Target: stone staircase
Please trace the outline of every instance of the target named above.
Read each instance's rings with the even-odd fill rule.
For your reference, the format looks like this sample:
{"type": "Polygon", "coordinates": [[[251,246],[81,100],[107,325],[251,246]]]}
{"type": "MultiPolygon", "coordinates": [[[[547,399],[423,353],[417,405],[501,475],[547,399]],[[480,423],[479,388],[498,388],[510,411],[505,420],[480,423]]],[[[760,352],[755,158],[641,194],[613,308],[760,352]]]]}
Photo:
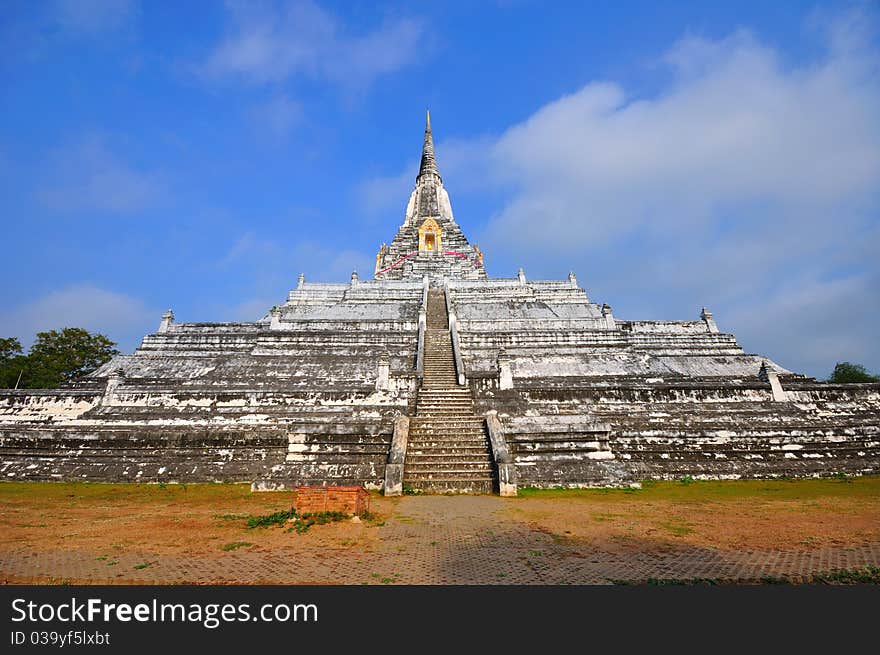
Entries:
{"type": "Polygon", "coordinates": [[[404,470],[404,484],[414,490],[435,492],[492,493],[495,483],[495,472],[484,419],[475,414],[474,403],[470,388],[458,386],[447,313],[445,295],[442,290],[430,289],[428,296],[423,382],[417,398],[416,416],[412,417],[404,470]]]}

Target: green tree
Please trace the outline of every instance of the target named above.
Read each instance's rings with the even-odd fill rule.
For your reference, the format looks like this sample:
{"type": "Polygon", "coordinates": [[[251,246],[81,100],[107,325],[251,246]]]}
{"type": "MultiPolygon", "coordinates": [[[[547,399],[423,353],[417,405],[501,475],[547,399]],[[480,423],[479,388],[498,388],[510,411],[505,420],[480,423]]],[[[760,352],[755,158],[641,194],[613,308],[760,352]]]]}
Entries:
{"type": "Polygon", "coordinates": [[[10,338],[0,338],[0,388],[7,388],[14,387],[20,375],[22,375],[27,365],[27,358],[23,354],[22,348],[21,344],[17,338],[12,337],[10,338]]]}
{"type": "Polygon", "coordinates": [[[864,366],[847,362],[838,362],[828,381],[834,383],[850,383],[873,382],[880,382],[880,377],[869,374],[864,366]]]}
{"type": "Polygon", "coordinates": [[[36,339],[27,357],[26,384],[27,388],[53,388],[94,371],[120,352],[115,347],[115,343],[102,334],[92,334],[82,328],[65,328],[60,331],[54,330],[38,333],[36,339]]]}

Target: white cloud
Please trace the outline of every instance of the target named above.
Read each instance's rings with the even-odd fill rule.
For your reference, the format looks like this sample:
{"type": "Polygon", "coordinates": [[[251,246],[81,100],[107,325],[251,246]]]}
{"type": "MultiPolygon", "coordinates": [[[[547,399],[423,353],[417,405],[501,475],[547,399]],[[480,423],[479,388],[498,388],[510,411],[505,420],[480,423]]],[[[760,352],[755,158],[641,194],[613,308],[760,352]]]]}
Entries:
{"type": "Polygon", "coordinates": [[[826,281],[804,282],[789,285],[769,298],[756,299],[750,304],[741,304],[717,319],[722,330],[735,329],[739,341],[748,352],[772,353],[774,359],[786,367],[792,367],[823,379],[830,375],[836,362],[847,361],[865,364],[875,372],[880,372],[880,341],[876,339],[878,319],[880,315],[880,273],[861,275],[826,281]]]}
{"type": "Polygon", "coordinates": [[[52,7],[54,18],[63,29],[71,33],[87,36],[91,36],[108,31],[116,30],[125,26],[131,21],[138,11],[138,3],[134,0],[55,0],[52,7]]]}
{"type": "Polygon", "coordinates": [[[291,257],[292,266],[305,274],[307,282],[347,282],[350,278],[352,272],[356,270],[360,279],[371,279],[375,266],[375,256],[351,249],[341,250],[331,249],[316,243],[304,242],[297,245],[293,250],[291,257]]]}
{"type": "Polygon", "coordinates": [[[162,312],[147,307],[143,301],[127,295],[87,284],[71,285],[37,299],[9,309],[0,314],[0,326],[3,336],[14,336],[19,338],[25,348],[29,347],[37,332],[70,327],[77,327],[104,334],[120,344],[120,350],[131,350],[138,344],[143,335],[156,329],[162,312]]]}
{"type": "Polygon", "coordinates": [[[489,232],[493,239],[515,249],[566,242],[571,249],[607,243],[636,231],[685,233],[695,227],[705,230],[731,214],[736,225],[755,223],[754,204],[764,205],[776,226],[809,225],[810,238],[822,238],[830,229],[829,211],[838,211],[834,222],[862,223],[866,204],[877,188],[880,175],[880,98],[876,80],[860,61],[833,52],[818,66],[786,71],[773,52],[742,32],[717,43],[690,37],[678,43],[664,59],[673,67],[675,82],[659,97],[648,100],[630,99],[617,84],[595,83],[548,105],[501,136],[490,156],[490,170],[514,190],[513,197],[494,220],[489,232]]]}
{"type": "Polygon", "coordinates": [[[164,183],[162,177],[156,173],[137,170],[131,167],[109,149],[104,138],[99,136],[91,136],[71,147],[57,150],[51,157],[48,167],[49,177],[37,194],[38,200],[51,209],[62,212],[94,211],[113,214],[127,214],[139,212],[153,205],[162,194],[164,183]]]}
{"type": "Polygon", "coordinates": [[[284,298],[275,298],[263,297],[261,298],[252,298],[244,301],[232,307],[229,311],[229,315],[222,319],[225,321],[234,321],[253,322],[265,317],[270,308],[283,302],[284,298]]]}
{"type": "Polygon", "coordinates": [[[274,138],[286,136],[294,126],[301,120],[303,113],[303,105],[285,94],[280,94],[261,104],[256,105],[250,109],[249,116],[254,126],[259,130],[274,138]]]}
{"type": "Polygon", "coordinates": [[[232,265],[238,266],[241,262],[246,261],[251,263],[277,260],[281,258],[284,250],[278,242],[260,237],[253,232],[246,232],[236,240],[219,263],[224,267],[232,265]]]}
{"type": "Polygon", "coordinates": [[[571,266],[610,295],[609,303],[621,298],[634,318],[675,318],[669,314],[684,310],[688,319],[702,303],[732,318],[723,328],[735,332],[753,348],[797,370],[824,376],[838,359],[851,358],[880,369],[880,355],[870,326],[880,321],[876,292],[876,252],[859,244],[880,244],[876,231],[880,209],[880,58],[857,33],[845,31],[850,19],[833,24],[826,54],[810,66],[785,67],[779,54],[744,31],[717,42],[689,36],[676,44],[661,61],[673,71],[672,84],[652,99],[629,98],[621,85],[599,81],[546,105],[527,120],[508,129],[476,164],[493,183],[511,193],[481,238],[488,257],[520,262],[557,274],[571,266]]]}
{"type": "Polygon", "coordinates": [[[408,166],[400,174],[376,177],[366,180],[356,187],[356,204],[359,210],[367,216],[389,213],[396,214],[402,224],[406,206],[406,201],[414,185],[415,175],[418,170],[418,163],[415,162],[408,166]]]}
{"type": "Polygon", "coordinates": [[[423,31],[420,22],[406,18],[388,19],[374,30],[365,34],[353,34],[333,15],[310,0],[296,0],[262,5],[235,3],[230,5],[231,32],[200,67],[201,72],[209,77],[220,78],[229,76],[238,77],[257,83],[279,82],[298,76],[327,79],[349,88],[362,88],[370,84],[377,76],[393,72],[416,60],[414,56],[423,31]]]}
{"type": "MultiPolygon", "coordinates": [[[[547,104],[497,137],[439,143],[437,151],[455,203],[460,184],[483,183],[480,194],[505,193],[483,232],[463,226],[468,235],[483,246],[490,271],[510,276],[522,264],[530,277],[560,277],[573,268],[593,298],[614,304],[616,316],[637,319],[695,319],[701,305],[708,305],[750,349],[780,359],[784,366],[824,376],[838,359],[863,357],[866,366],[880,371],[880,356],[869,326],[880,324],[877,290],[880,228],[880,55],[866,28],[874,18],[858,12],[824,22],[824,50],[810,62],[792,67],[784,55],[743,30],[718,41],[689,36],[674,44],[656,63],[670,74],[670,82],[652,98],[631,97],[621,84],[599,80],[547,104]]],[[[366,182],[361,188],[379,193],[398,178],[366,182]]]]}

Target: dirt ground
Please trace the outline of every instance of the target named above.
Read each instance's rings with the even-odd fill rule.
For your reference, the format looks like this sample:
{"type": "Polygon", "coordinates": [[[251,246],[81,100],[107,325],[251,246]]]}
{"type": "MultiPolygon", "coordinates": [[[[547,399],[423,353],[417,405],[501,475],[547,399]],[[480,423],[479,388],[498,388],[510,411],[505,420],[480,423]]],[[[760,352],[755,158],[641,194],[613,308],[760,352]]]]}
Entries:
{"type": "Polygon", "coordinates": [[[736,550],[807,550],[830,546],[854,546],[880,541],[880,476],[858,478],[788,481],[742,481],[645,483],[642,490],[532,491],[509,509],[511,516],[562,537],[575,539],[602,549],[620,550],[691,547],[736,550]]]}
{"type": "MultiPolygon", "coordinates": [[[[257,573],[261,562],[294,561],[312,578],[284,580],[322,583],[321,570],[333,571],[341,583],[380,575],[356,572],[357,565],[380,560],[383,553],[404,554],[401,543],[417,550],[429,569],[444,543],[457,547],[485,528],[517,535],[510,548],[532,554],[542,538],[571,554],[600,553],[617,556],[687,552],[816,551],[826,548],[849,549],[880,545],[880,476],[857,478],[790,481],[657,482],[636,490],[524,490],[517,499],[487,498],[455,510],[445,498],[420,497],[416,519],[406,513],[412,497],[392,498],[371,494],[370,517],[313,526],[302,534],[280,527],[248,528],[248,518],[290,509],[296,500],[291,492],[251,493],[246,484],[157,485],[60,483],[0,483],[0,581],[19,583],[46,582],[139,581],[138,575],[161,569],[162,563],[196,562],[201,569],[197,582],[228,581],[218,571],[231,562],[247,569],[238,578],[249,582],[272,581],[270,573],[257,573]],[[411,532],[417,522],[420,532],[411,532]]],[[[188,573],[175,573],[171,570],[157,582],[193,582],[188,573]]],[[[448,579],[426,576],[426,582],[448,579]]]]}

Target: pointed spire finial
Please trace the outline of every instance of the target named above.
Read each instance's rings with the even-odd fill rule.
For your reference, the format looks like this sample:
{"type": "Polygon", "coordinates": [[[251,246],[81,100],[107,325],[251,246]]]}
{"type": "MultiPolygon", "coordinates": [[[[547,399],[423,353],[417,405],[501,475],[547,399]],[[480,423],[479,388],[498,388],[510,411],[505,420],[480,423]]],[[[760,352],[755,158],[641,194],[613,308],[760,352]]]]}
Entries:
{"type": "Polygon", "coordinates": [[[425,174],[432,174],[440,177],[439,171],[434,154],[434,148],[430,120],[430,111],[426,109],[426,124],[421,162],[419,173],[416,179],[417,183],[425,174]]]}

